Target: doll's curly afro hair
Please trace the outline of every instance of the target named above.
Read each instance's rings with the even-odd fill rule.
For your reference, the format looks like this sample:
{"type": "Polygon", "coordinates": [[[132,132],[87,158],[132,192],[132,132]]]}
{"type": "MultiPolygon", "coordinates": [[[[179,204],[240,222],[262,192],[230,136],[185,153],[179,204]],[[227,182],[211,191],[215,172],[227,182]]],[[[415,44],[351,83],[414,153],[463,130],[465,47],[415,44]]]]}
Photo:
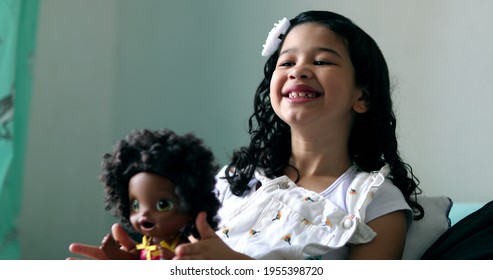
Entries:
{"type": "Polygon", "coordinates": [[[217,214],[220,204],[214,192],[215,184],[215,175],[218,170],[218,166],[211,151],[204,145],[203,141],[196,137],[191,133],[181,136],[168,129],[152,130],[144,129],[133,131],[117,143],[113,152],[104,154],[102,162],[102,173],[99,180],[104,184],[105,198],[105,208],[118,218],[125,227],[132,229],[129,219],[130,213],[130,206],[128,192],[128,185],[131,178],[138,173],[147,172],[165,177],[175,184],[175,192],[179,200],[179,206],[182,211],[190,214],[193,218],[189,225],[185,228],[183,234],[187,235],[192,234],[196,239],[200,237],[195,227],[195,218],[199,212],[203,211],[207,212],[207,219],[209,224],[213,229],[217,229],[218,221],[217,214]]]}

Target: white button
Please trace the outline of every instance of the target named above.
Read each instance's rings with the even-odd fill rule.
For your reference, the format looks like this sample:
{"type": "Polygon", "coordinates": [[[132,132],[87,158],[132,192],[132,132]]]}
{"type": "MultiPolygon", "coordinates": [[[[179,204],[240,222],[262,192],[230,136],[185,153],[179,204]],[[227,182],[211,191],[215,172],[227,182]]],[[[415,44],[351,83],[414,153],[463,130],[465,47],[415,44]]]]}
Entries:
{"type": "Polygon", "coordinates": [[[343,221],[343,228],[347,230],[348,230],[352,227],[353,223],[353,219],[352,221],[353,216],[351,216],[347,218],[343,221]]]}

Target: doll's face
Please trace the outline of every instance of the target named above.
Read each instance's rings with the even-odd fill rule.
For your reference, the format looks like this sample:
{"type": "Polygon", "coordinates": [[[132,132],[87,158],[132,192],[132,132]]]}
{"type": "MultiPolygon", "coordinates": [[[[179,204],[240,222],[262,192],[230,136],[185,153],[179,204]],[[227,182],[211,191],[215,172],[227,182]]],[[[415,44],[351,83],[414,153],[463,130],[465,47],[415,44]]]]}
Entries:
{"type": "Polygon", "coordinates": [[[175,185],[165,177],[151,173],[142,172],[135,175],[130,179],[129,184],[130,221],[133,227],[139,232],[144,235],[151,236],[156,239],[170,241],[174,240],[178,233],[192,218],[186,213],[182,213],[178,208],[178,200],[174,191],[175,185]]]}

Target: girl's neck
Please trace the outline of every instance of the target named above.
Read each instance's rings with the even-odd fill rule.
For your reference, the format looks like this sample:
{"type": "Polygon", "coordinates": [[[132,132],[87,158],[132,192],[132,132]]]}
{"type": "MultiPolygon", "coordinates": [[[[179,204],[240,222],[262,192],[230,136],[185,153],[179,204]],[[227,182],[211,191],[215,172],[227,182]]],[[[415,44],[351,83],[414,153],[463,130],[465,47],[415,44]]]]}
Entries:
{"type": "Polygon", "coordinates": [[[324,132],[323,129],[319,129],[318,134],[310,135],[299,133],[294,130],[292,131],[291,140],[291,150],[293,163],[298,163],[300,168],[307,168],[312,173],[316,173],[321,168],[322,173],[325,173],[331,170],[347,169],[351,164],[348,148],[348,138],[350,137],[343,132],[324,132]]]}
{"type": "Polygon", "coordinates": [[[347,137],[341,137],[341,134],[332,136],[331,135],[319,133],[316,138],[304,137],[300,134],[292,133],[292,152],[289,164],[297,169],[298,173],[291,168],[286,168],[286,173],[293,181],[299,176],[298,185],[318,192],[322,191],[330,185],[352,165],[349,154],[347,144],[347,137]]]}

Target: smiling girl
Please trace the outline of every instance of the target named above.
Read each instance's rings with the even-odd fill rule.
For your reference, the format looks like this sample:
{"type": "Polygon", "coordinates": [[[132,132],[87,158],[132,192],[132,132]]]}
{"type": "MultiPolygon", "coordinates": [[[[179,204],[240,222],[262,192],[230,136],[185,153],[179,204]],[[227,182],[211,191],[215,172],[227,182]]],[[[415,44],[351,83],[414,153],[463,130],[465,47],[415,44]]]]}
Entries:
{"type": "MultiPolygon", "coordinates": [[[[264,67],[264,77],[256,91],[254,99],[254,111],[249,121],[250,144],[234,152],[231,162],[218,173],[216,187],[222,207],[219,211],[221,221],[217,231],[208,225],[204,214],[196,218],[196,226],[202,240],[177,245],[175,259],[402,259],[407,230],[413,219],[420,219],[424,214],[423,209],[413,198],[419,192],[418,181],[409,165],[402,160],[399,154],[396,133],[397,124],[392,105],[389,74],[386,62],[378,46],[370,36],[346,17],[327,11],[306,11],[290,20],[284,19],[270,32],[262,53],[269,58],[264,67]]],[[[96,253],[83,250],[71,251],[98,258],[96,253]]]]}
{"type": "Polygon", "coordinates": [[[264,68],[264,77],[257,90],[254,101],[254,112],[249,121],[250,144],[233,153],[232,162],[219,173],[222,178],[216,185],[223,205],[219,212],[222,220],[220,227],[227,230],[227,236],[218,231],[216,236],[177,248],[177,259],[191,259],[226,258],[230,248],[248,257],[263,258],[377,259],[401,259],[404,248],[407,228],[412,221],[414,211],[418,220],[424,213],[422,207],[413,200],[413,195],[419,191],[418,182],[410,166],[402,161],[399,155],[396,134],[396,119],[393,112],[388,69],[384,57],[374,40],[350,20],[338,14],[326,11],[307,11],[290,20],[284,19],[270,32],[262,55],[269,57],[264,68]],[[251,225],[255,234],[247,239],[235,238],[235,227],[239,235],[251,225]],[[296,254],[271,254],[278,248],[292,251],[296,243],[301,251],[296,254]],[[323,250],[313,250],[310,244],[324,245],[323,250]],[[297,194],[303,194],[305,199],[293,201],[297,194]],[[278,192],[276,197],[266,198],[268,193],[278,192]],[[290,197],[284,200],[279,198],[289,191],[290,197]],[[263,214],[248,221],[257,211],[263,214]],[[329,236],[331,241],[323,242],[321,237],[329,236]],[[353,229],[351,238],[343,235],[353,229]],[[325,206],[314,209],[315,202],[325,206]],[[249,225],[242,228],[238,220],[249,225]],[[248,204],[255,205],[256,209],[248,209],[248,204]],[[257,204],[263,200],[269,200],[263,205],[257,204]],[[282,236],[290,236],[286,243],[282,236]],[[260,252],[264,244],[267,252],[260,252]],[[292,223],[288,217],[297,217],[292,223]],[[308,231],[318,233],[306,235],[308,231]]]}

